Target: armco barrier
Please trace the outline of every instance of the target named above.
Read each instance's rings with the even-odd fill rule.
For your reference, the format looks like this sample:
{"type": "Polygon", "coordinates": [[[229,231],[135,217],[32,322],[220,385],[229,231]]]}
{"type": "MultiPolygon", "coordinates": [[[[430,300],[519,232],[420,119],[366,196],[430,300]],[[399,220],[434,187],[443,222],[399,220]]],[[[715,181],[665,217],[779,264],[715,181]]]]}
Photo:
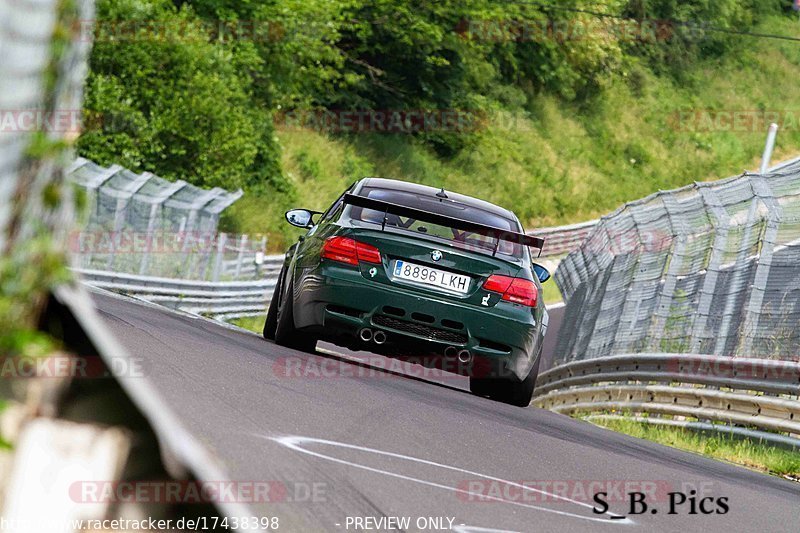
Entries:
{"type": "Polygon", "coordinates": [[[603,419],[624,417],[642,422],[737,435],[800,448],[800,364],[796,360],[798,337],[796,296],[800,227],[800,205],[797,194],[800,183],[800,157],[772,166],[764,175],[749,175],[662,192],[623,207],[597,222],[584,242],[563,259],[554,277],[566,299],[565,321],[574,325],[559,336],[555,356],[556,366],[538,376],[534,404],[560,413],[603,419]],[[719,355],[694,355],[702,351],[719,355]]]}
{"type": "Polygon", "coordinates": [[[264,279],[249,281],[213,282],[173,279],[94,270],[76,269],[84,282],[89,285],[134,296],[169,307],[222,320],[264,314],[276,282],[277,275],[264,279]]]}
{"type": "Polygon", "coordinates": [[[606,416],[609,412],[641,415],[635,420],[657,424],[682,425],[689,428],[699,420],[703,430],[740,434],[779,444],[800,447],[800,363],[791,361],[720,357],[702,355],[661,353],[657,354],[627,354],[570,362],[542,373],[537,381],[534,405],[564,414],[606,416]]]}

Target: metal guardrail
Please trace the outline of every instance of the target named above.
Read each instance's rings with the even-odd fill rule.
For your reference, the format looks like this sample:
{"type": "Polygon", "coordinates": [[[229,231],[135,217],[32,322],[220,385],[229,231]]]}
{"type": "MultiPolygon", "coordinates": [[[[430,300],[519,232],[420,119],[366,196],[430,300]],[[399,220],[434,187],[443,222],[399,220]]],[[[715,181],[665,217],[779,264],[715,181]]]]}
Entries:
{"type": "Polygon", "coordinates": [[[170,308],[208,316],[221,320],[264,314],[276,282],[276,275],[266,279],[247,281],[213,282],[175,279],[83,269],[75,269],[85,283],[92,286],[138,297],[170,308]]]}
{"type": "Polygon", "coordinates": [[[568,415],[619,412],[641,415],[637,420],[657,424],[674,422],[689,426],[686,418],[704,422],[703,429],[759,437],[768,441],[800,447],[800,362],[700,355],[660,353],[656,354],[627,354],[570,362],[542,373],[537,381],[534,405],[568,415]]]}

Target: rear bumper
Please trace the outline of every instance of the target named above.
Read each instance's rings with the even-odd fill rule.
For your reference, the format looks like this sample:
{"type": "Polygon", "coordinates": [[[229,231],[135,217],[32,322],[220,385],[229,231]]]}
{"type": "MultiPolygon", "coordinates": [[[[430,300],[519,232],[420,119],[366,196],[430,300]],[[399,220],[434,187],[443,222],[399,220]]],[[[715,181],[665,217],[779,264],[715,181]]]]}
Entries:
{"type": "MultiPolygon", "coordinates": [[[[405,287],[373,282],[358,269],[328,262],[304,273],[295,283],[295,325],[332,342],[344,340],[356,342],[361,328],[385,331],[388,339],[384,350],[391,355],[443,354],[448,346],[469,350],[476,359],[506,373],[510,371],[520,379],[526,377],[535,361],[541,339],[541,324],[536,319],[538,315],[529,308],[503,301],[491,307],[483,308],[405,287]]],[[[373,351],[377,346],[361,344],[373,351]]]]}

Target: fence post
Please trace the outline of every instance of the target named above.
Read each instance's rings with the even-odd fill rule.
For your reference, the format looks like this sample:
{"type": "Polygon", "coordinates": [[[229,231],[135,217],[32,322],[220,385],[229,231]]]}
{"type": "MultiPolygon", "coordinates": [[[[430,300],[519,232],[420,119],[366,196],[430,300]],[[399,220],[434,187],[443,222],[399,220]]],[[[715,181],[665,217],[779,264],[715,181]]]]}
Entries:
{"type": "Polygon", "coordinates": [[[753,190],[754,195],[750,203],[742,237],[740,242],[734,269],[737,274],[732,279],[722,314],[722,322],[716,338],[713,354],[719,356],[726,355],[725,350],[730,336],[738,334],[730,330],[735,326],[733,316],[738,294],[742,292],[746,280],[742,274],[745,266],[750,245],[752,230],[757,220],[759,199],[753,190]]]}
{"type": "Polygon", "coordinates": [[[758,331],[759,321],[763,311],[764,297],[766,292],[772,264],[774,250],[777,243],[780,224],[782,220],[782,207],[776,200],[768,181],[761,175],[752,178],[756,195],[762,199],[767,207],[767,224],[761,240],[761,246],[753,282],[745,309],[743,324],[742,336],[739,340],[739,352],[746,357],[750,357],[752,351],[754,338],[758,331]]]}
{"type": "Polygon", "coordinates": [[[115,209],[113,227],[111,242],[111,248],[106,265],[106,270],[112,271],[115,260],[116,252],[120,238],[120,233],[123,227],[125,219],[127,207],[127,201],[123,198],[118,198],[115,205],[115,209]]]}
{"type": "Polygon", "coordinates": [[[153,203],[151,207],[146,234],[146,248],[143,253],[140,265],[139,274],[142,275],[146,275],[148,267],[151,251],[152,253],[152,243],[154,236],[156,217],[159,207],[159,203],[153,203]]]}
{"type": "Polygon", "coordinates": [[[245,247],[247,243],[248,238],[246,234],[243,234],[240,239],[239,248],[236,265],[235,272],[235,276],[237,279],[239,278],[244,257],[245,247]]]}
{"type": "Polygon", "coordinates": [[[767,172],[775,145],[778,129],[778,125],[774,123],[770,123],[769,129],[764,151],[762,155],[762,160],[759,172],[762,175],[767,172]]]}
{"type": "Polygon", "coordinates": [[[227,233],[219,233],[218,237],[216,255],[212,275],[212,281],[217,282],[219,281],[222,264],[224,258],[224,254],[227,237],[227,233]]]}
{"type": "Polygon", "coordinates": [[[730,227],[730,217],[713,188],[703,184],[696,184],[705,206],[706,213],[714,231],[714,237],[711,251],[703,281],[702,287],[699,292],[697,307],[696,318],[692,327],[692,337],[691,352],[696,353],[702,353],[702,344],[704,340],[713,338],[713,335],[707,335],[706,328],[711,311],[711,306],[719,278],[720,270],[725,254],[730,227]]]}

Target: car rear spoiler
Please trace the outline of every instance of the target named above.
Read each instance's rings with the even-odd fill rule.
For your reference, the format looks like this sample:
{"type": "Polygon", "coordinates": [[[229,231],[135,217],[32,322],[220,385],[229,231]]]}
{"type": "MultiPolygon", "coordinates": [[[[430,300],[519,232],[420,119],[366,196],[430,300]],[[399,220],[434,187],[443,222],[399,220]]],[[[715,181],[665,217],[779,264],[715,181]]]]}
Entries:
{"type": "Polygon", "coordinates": [[[433,223],[443,226],[475,233],[497,239],[493,255],[497,253],[500,240],[516,243],[538,249],[540,255],[544,244],[544,239],[520,233],[502,229],[445,215],[358,195],[348,193],[344,195],[343,203],[359,207],[379,211],[384,213],[381,230],[385,228],[387,214],[410,217],[414,219],[433,223]]]}

